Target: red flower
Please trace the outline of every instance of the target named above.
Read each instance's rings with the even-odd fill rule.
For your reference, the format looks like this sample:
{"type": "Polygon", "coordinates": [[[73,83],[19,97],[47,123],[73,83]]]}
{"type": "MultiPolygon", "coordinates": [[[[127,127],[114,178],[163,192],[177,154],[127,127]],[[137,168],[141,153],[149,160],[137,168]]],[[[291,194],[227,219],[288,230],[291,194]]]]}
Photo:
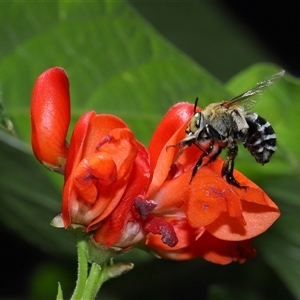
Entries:
{"type": "Polygon", "coordinates": [[[188,259],[201,256],[212,262],[223,264],[238,260],[242,262],[256,253],[252,247],[250,239],[264,232],[280,215],[278,208],[262,190],[238,171],[234,171],[234,177],[243,185],[247,186],[247,189],[238,188],[226,182],[221,176],[221,170],[223,161],[219,158],[214,162],[200,168],[190,184],[192,169],[201,154],[199,149],[193,145],[185,150],[174,164],[178,148],[166,146],[176,144],[184,138],[186,126],[193,114],[193,105],[186,103],[180,103],[175,105],[170,109],[157,128],[150,143],[149,150],[151,161],[152,180],[145,198],[152,199],[157,205],[151,213],[152,217],[163,217],[167,223],[172,225],[178,239],[178,243],[172,247],[161,240],[159,236],[150,233],[147,238],[146,243],[150,248],[163,257],[174,259],[188,259]]]}
{"type": "Polygon", "coordinates": [[[143,232],[140,225],[133,216],[132,211],[133,203],[136,197],[143,197],[149,184],[150,176],[149,155],[145,147],[135,139],[134,135],[125,123],[116,116],[105,114],[97,114],[93,111],[85,113],[78,121],[74,128],[69,146],[65,141],[69,125],[70,115],[69,86],[67,75],[62,68],[53,68],[46,71],[38,78],[33,91],[31,109],[32,133],[32,145],[35,156],[50,169],[64,173],[65,179],[61,220],[65,228],[71,227],[76,224],[84,226],[87,232],[92,232],[95,243],[100,243],[107,247],[116,246],[123,248],[130,246],[143,237],[143,232]]]}
{"type": "Polygon", "coordinates": [[[144,146],[136,140],[132,132],[122,120],[112,115],[87,112],[79,119],[73,131],[69,146],[65,141],[69,125],[70,117],[69,83],[65,71],[60,68],[52,68],[43,73],[37,80],[33,91],[31,109],[32,133],[32,145],[35,156],[48,168],[64,174],[65,179],[63,193],[62,214],[55,219],[55,224],[68,228],[83,226],[86,232],[92,235],[92,240],[98,246],[128,248],[141,241],[145,241],[146,245],[160,256],[172,259],[188,259],[201,256],[208,260],[222,264],[238,260],[242,262],[256,253],[251,244],[251,238],[265,231],[279,216],[279,209],[262,190],[238,171],[234,171],[234,177],[248,189],[241,189],[228,184],[220,175],[223,162],[221,159],[200,168],[190,184],[192,170],[201,153],[197,147],[192,146],[184,150],[181,156],[176,160],[178,148],[167,146],[176,144],[184,138],[186,126],[193,114],[193,104],[180,103],[172,107],[160,123],[151,140],[148,152],[144,146]]]}

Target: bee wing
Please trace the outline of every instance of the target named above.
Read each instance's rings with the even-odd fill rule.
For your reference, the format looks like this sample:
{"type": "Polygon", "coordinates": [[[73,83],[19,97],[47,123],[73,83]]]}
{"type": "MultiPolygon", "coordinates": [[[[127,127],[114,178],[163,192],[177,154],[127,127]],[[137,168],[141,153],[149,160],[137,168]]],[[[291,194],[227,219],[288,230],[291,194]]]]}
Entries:
{"type": "Polygon", "coordinates": [[[226,108],[230,108],[234,106],[235,105],[239,105],[243,106],[246,110],[249,110],[255,104],[257,100],[253,97],[256,95],[261,95],[264,89],[268,87],[273,84],[273,82],[284,75],[285,72],[283,69],[269,78],[256,84],[254,87],[247,91],[237,96],[230,100],[221,103],[220,105],[221,105],[226,108]]]}

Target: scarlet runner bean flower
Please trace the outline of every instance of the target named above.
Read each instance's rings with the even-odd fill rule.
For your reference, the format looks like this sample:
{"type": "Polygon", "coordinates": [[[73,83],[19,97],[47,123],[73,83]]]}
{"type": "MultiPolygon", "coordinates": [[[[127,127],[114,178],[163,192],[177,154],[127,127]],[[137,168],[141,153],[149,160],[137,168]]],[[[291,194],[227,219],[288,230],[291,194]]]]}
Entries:
{"type": "Polygon", "coordinates": [[[167,146],[176,144],[184,138],[186,126],[193,114],[194,106],[188,103],[178,103],[171,108],[158,126],[151,140],[149,148],[151,163],[152,180],[146,195],[146,199],[152,199],[157,206],[151,212],[152,216],[163,217],[173,228],[179,242],[172,248],[157,236],[151,233],[147,236],[146,245],[161,257],[178,260],[190,259],[196,257],[202,257],[214,263],[225,264],[235,261],[243,262],[248,258],[254,256],[256,252],[251,245],[251,239],[265,231],[280,215],[279,209],[269,197],[256,185],[235,169],[234,176],[246,189],[236,187],[226,182],[221,176],[221,171],[223,160],[219,158],[214,162],[201,167],[190,184],[191,172],[202,152],[195,145],[185,149],[176,161],[176,156],[179,149],[167,146]]]}
{"type": "Polygon", "coordinates": [[[131,211],[134,199],[138,197],[143,198],[150,181],[149,155],[146,148],[136,140],[132,132],[124,122],[116,116],[105,114],[97,114],[92,111],[85,113],[75,125],[69,145],[65,142],[70,120],[69,81],[64,70],[57,67],[45,71],[37,80],[33,90],[31,108],[32,136],[32,145],[34,153],[38,160],[51,170],[64,174],[64,181],[62,214],[55,218],[53,224],[59,227],[71,228],[78,225],[83,226],[85,231],[92,234],[93,242],[108,248],[112,247],[129,248],[144,237],[145,233],[131,211]]]}
{"type": "Polygon", "coordinates": [[[199,149],[193,146],[185,150],[178,160],[174,163],[178,149],[165,147],[175,144],[183,139],[186,125],[193,113],[193,104],[180,103],[172,107],[159,125],[152,138],[148,152],[146,148],[134,138],[133,134],[126,124],[116,116],[86,112],[75,125],[69,146],[65,141],[69,125],[70,115],[69,82],[66,74],[62,68],[53,68],[46,71],[38,78],[33,91],[31,110],[32,132],[32,145],[35,156],[48,168],[63,174],[65,178],[63,196],[62,214],[55,218],[53,223],[59,227],[72,228],[80,224],[89,235],[97,247],[128,249],[138,243],[144,242],[148,248],[163,257],[177,260],[188,259],[201,256],[210,261],[223,264],[238,260],[242,262],[255,254],[250,239],[266,230],[279,217],[279,210],[263,191],[236,170],[235,177],[241,184],[248,186],[247,190],[236,188],[224,181],[220,175],[221,159],[201,168],[190,185],[191,171],[200,154],[199,149]]]}

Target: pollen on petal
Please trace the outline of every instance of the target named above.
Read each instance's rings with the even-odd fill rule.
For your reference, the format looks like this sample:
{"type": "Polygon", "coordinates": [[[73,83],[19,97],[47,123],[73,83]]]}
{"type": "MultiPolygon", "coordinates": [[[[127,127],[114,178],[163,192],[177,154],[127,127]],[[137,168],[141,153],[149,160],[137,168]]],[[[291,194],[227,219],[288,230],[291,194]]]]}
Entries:
{"type": "Polygon", "coordinates": [[[154,234],[158,234],[162,236],[161,240],[162,240],[163,243],[169,245],[167,246],[174,247],[178,242],[178,238],[172,225],[162,218],[156,217],[155,217],[144,226],[144,230],[145,230],[154,234]]]}
{"type": "Polygon", "coordinates": [[[145,220],[148,215],[154,210],[157,205],[154,201],[150,200],[144,200],[139,197],[136,197],[134,201],[134,206],[138,211],[142,219],[145,220]]]}

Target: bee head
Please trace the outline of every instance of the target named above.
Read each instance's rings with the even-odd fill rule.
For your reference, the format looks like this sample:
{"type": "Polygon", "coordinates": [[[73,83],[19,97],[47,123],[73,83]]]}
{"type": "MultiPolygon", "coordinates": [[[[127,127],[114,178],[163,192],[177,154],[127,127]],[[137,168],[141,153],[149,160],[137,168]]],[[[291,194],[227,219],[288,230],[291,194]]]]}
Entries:
{"type": "Polygon", "coordinates": [[[200,129],[203,122],[202,121],[202,113],[200,112],[196,112],[191,119],[186,129],[186,135],[192,135],[194,134],[200,129]]]}

